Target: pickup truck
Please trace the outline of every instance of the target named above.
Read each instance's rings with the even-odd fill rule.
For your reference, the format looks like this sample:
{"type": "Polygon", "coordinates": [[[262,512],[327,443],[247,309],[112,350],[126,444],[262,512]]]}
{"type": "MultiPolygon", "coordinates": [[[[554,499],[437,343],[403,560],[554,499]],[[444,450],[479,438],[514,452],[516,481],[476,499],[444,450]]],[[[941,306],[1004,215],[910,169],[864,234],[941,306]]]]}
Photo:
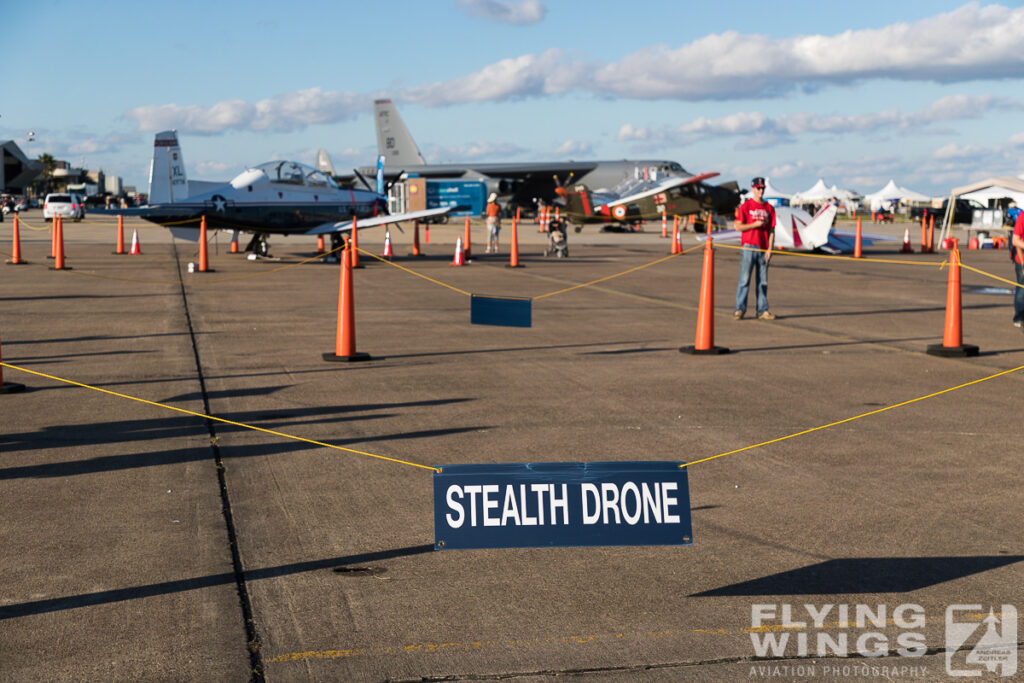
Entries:
{"type": "MultiPolygon", "coordinates": [[[[959,199],[955,199],[955,210],[952,223],[969,224],[972,222],[974,210],[987,208],[975,200],[959,199]]],[[[935,215],[935,221],[940,221],[945,215],[949,199],[943,201],[941,208],[925,207],[911,207],[909,216],[911,220],[919,220],[923,217],[928,218],[935,215]]]]}

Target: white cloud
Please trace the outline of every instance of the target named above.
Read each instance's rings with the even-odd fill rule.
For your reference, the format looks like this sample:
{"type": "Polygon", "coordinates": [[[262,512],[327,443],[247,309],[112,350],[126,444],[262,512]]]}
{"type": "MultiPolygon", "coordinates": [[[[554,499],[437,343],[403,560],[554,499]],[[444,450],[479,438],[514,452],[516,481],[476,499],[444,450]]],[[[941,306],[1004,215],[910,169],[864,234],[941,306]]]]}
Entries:
{"type": "Polygon", "coordinates": [[[464,9],[469,15],[501,23],[506,23],[516,25],[529,25],[541,22],[545,17],[547,10],[545,4],[537,0],[520,0],[516,2],[508,0],[458,0],[455,5],[464,9]]]}
{"type": "Polygon", "coordinates": [[[287,93],[259,101],[253,104],[237,99],[226,100],[209,106],[168,104],[139,106],[124,113],[125,117],[136,121],[139,130],[150,132],[171,129],[193,134],[219,134],[229,130],[262,131],[266,130],[289,131],[316,124],[331,123],[353,119],[358,114],[369,110],[374,95],[327,91],[315,87],[287,93]]]}
{"type": "Polygon", "coordinates": [[[567,140],[554,150],[554,155],[559,158],[585,157],[592,155],[592,146],[586,142],[575,140],[567,140]]]}
{"type": "Polygon", "coordinates": [[[700,117],[675,128],[652,132],[629,123],[621,126],[617,137],[618,141],[637,141],[661,139],[684,145],[713,137],[735,136],[745,138],[738,146],[743,149],[764,148],[791,141],[797,136],[809,134],[832,134],[876,132],[884,129],[911,130],[919,134],[927,131],[926,126],[948,120],[979,118],[990,111],[1001,110],[1024,111],[1024,102],[986,95],[982,96],[952,95],[937,100],[923,109],[905,114],[894,108],[872,113],[849,115],[822,115],[810,113],[794,113],[771,117],[759,112],[740,112],[717,118],[700,117]]]}
{"type": "Polygon", "coordinates": [[[438,160],[434,163],[444,163],[477,160],[492,160],[513,157],[528,151],[522,147],[509,143],[495,143],[478,141],[464,145],[429,148],[425,150],[427,158],[431,160],[438,160]]]}
{"type": "Polygon", "coordinates": [[[468,102],[487,101],[498,101],[566,92],[572,88],[573,80],[572,73],[581,67],[562,64],[562,52],[555,47],[537,55],[526,55],[502,60],[472,74],[448,81],[407,88],[397,94],[396,99],[428,106],[443,106],[468,102]]]}
{"type": "Polygon", "coordinates": [[[988,155],[987,151],[980,147],[975,145],[958,145],[954,143],[950,143],[941,147],[934,151],[932,155],[934,159],[944,160],[945,159],[962,159],[988,155]]]}
{"type": "Polygon", "coordinates": [[[1009,139],[1009,144],[1013,146],[1024,146],[1024,132],[1023,132],[1012,135],[1009,139]]]}
{"type": "Polygon", "coordinates": [[[625,141],[644,141],[650,139],[651,133],[647,128],[643,127],[638,128],[629,123],[621,125],[615,140],[622,142],[625,141]]]}

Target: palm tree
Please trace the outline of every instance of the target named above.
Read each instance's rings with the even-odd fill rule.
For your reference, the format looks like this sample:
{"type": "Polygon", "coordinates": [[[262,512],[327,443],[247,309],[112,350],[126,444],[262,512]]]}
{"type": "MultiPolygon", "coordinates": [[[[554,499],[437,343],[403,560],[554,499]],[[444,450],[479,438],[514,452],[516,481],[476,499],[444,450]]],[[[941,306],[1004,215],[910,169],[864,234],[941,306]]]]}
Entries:
{"type": "Polygon", "coordinates": [[[43,192],[41,194],[45,194],[49,192],[50,186],[50,179],[56,166],[56,160],[48,153],[39,154],[38,161],[43,166],[42,175],[43,192]]]}

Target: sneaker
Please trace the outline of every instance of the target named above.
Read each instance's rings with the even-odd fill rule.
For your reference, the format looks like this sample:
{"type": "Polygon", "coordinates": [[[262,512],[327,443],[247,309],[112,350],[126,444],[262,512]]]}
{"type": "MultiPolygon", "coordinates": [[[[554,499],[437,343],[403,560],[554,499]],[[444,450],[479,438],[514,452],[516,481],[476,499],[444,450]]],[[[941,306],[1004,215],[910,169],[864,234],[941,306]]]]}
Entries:
{"type": "Polygon", "coordinates": [[[1022,321],[1019,320],[1015,320],[1013,323],[1014,326],[1018,328],[1021,328],[1022,326],[1022,321]]]}
{"type": "Polygon", "coordinates": [[[765,320],[772,320],[777,319],[775,315],[769,311],[765,311],[758,315],[758,319],[765,320]]]}
{"type": "Polygon", "coordinates": [[[743,319],[745,313],[741,310],[736,310],[733,315],[734,320],[739,320],[743,319]]]}

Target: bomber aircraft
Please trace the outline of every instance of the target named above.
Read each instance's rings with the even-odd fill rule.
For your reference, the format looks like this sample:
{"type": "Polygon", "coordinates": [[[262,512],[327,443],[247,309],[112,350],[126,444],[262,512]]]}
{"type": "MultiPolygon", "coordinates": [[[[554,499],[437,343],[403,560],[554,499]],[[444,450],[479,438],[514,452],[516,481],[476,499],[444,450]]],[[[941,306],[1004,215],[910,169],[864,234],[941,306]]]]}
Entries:
{"type": "MultiPolygon", "coordinates": [[[[458,164],[427,164],[391,99],[381,99],[374,102],[374,114],[379,155],[386,157],[385,177],[389,180],[395,180],[403,173],[429,178],[480,180],[486,184],[488,193],[496,193],[505,209],[513,213],[516,207],[532,210],[535,199],[550,204],[557,198],[556,189],[571,182],[584,183],[593,188],[611,188],[628,179],[638,178],[653,182],[672,176],[687,178],[692,177],[679,163],[665,160],[570,161],[509,163],[469,162],[458,164]]],[[[371,169],[359,169],[366,174],[371,169]]]]}
{"type": "Polygon", "coordinates": [[[273,234],[331,235],[333,248],[340,246],[342,233],[351,231],[354,220],[360,228],[393,223],[444,214],[451,209],[446,207],[399,214],[387,214],[387,199],[381,192],[340,188],[330,175],[307,165],[292,161],[270,161],[245,170],[228,183],[210,188],[207,182],[202,192],[191,195],[176,130],[156,133],[151,167],[148,205],[132,209],[123,209],[110,212],[125,215],[134,215],[169,228],[176,237],[196,241],[199,237],[200,220],[205,217],[208,230],[222,229],[250,233],[254,235],[247,248],[260,257],[268,256],[268,237],[273,234]]]}

